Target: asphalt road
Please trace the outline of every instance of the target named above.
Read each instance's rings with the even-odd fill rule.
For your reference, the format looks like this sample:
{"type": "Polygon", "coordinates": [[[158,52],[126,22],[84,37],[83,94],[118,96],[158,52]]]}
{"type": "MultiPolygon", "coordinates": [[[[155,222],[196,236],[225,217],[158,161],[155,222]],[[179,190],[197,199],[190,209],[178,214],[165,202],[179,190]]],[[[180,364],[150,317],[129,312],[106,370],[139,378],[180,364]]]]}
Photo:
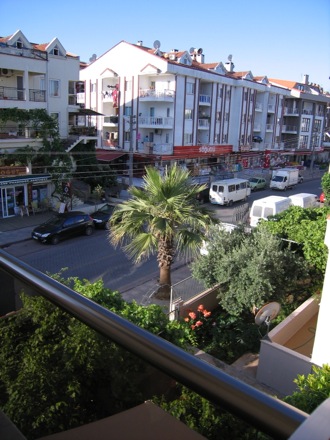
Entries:
{"type": "MultiPolygon", "coordinates": [[[[60,272],[62,268],[67,268],[63,273],[64,278],[75,277],[93,282],[101,278],[106,287],[116,290],[124,291],[126,286],[141,282],[142,279],[156,279],[158,275],[157,259],[154,257],[147,261],[136,265],[129,260],[120,248],[114,249],[108,241],[107,230],[96,230],[92,236],[80,236],[61,242],[55,246],[41,244],[32,240],[12,245],[6,250],[13,255],[21,259],[28,264],[42,272],[52,274],[60,272]]],[[[273,194],[288,195],[305,192],[320,194],[321,190],[319,179],[299,184],[296,188],[283,192],[276,192],[269,190],[264,190],[252,193],[249,199],[249,207],[257,199],[273,194]]],[[[231,223],[237,211],[243,204],[237,203],[232,208],[208,204],[204,205],[214,212],[220,220],[231,223]]]]}

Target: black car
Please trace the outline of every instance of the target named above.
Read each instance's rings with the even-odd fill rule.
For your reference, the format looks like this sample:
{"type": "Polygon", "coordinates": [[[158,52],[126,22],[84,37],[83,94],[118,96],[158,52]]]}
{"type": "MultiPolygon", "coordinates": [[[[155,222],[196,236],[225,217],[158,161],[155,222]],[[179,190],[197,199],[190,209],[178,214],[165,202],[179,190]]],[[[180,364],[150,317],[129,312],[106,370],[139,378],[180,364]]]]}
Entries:
{"type": "Polygon", "coordinates": [[[97,211],[91,214],[91,216],[93,220],[96,227],[101,228],[109,229],[109,221],[115,207],[109,204],[106,204],[97,211]]]}
{"type": "Polygon", "coordinates": [[[79,211],[73,211],[69,212],[56,214],[47,221],[36,227],[32,232],[32,238],[41,242],[44,243],[58,244],[60,240],[66,239],[79,234],[91,235],[95,229],[93,220],[90,215],[79,211]]]}

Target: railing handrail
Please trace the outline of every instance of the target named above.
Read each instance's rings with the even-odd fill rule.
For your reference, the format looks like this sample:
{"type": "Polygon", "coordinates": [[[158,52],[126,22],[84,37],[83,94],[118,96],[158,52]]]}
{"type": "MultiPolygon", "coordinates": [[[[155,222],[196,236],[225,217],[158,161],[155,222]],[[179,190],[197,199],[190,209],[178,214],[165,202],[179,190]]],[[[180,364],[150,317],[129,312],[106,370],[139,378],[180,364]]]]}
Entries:
{"type": "Polygon", "coordinates": [[[308,418],[307,414],[246,384],[215,367],[195,357],[169,342],[139,327],[35,269],[3,250],[0,250],[0,269],[18,279],[53,303],[92,328],[112,340],[173,378],[212,402],[223,407],[250,424],[279,439],[286,439],[308,418]]]}

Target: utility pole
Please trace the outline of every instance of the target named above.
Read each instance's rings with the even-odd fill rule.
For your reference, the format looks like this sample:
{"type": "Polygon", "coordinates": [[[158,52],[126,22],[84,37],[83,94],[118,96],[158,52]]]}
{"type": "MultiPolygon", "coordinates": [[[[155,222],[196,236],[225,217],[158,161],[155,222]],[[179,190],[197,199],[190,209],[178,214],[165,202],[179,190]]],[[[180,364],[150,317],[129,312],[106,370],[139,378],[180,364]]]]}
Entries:
{"type": "Polygon", "coordinates": [[[130,140],[129,159],[129,186],[132,186],[133,182],[133,150],[134,144],[133,146],[134,134],[134,126],[136,123],[136,116],[132,115],[131,114],[129,118],[130,130],[130,140]]]}

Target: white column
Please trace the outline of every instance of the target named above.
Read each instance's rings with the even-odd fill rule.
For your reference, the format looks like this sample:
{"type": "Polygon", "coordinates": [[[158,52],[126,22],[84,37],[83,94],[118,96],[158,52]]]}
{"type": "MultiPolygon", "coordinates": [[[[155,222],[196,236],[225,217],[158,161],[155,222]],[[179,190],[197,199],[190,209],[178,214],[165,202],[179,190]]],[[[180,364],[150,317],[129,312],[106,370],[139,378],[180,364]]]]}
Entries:
{"type": "MultiPolygon", "coordinates": [[[[319,310],[312,356],[312,362],[320,367],[324,364],[330,364],[330,346],[329,342],[330,328],[330,263],[329,252],[327,262],[322,293],[321,301],[319,306],[319,310]]],[[[324,243],[330,250],[330,216],[328,216],[324,243]]]]}

